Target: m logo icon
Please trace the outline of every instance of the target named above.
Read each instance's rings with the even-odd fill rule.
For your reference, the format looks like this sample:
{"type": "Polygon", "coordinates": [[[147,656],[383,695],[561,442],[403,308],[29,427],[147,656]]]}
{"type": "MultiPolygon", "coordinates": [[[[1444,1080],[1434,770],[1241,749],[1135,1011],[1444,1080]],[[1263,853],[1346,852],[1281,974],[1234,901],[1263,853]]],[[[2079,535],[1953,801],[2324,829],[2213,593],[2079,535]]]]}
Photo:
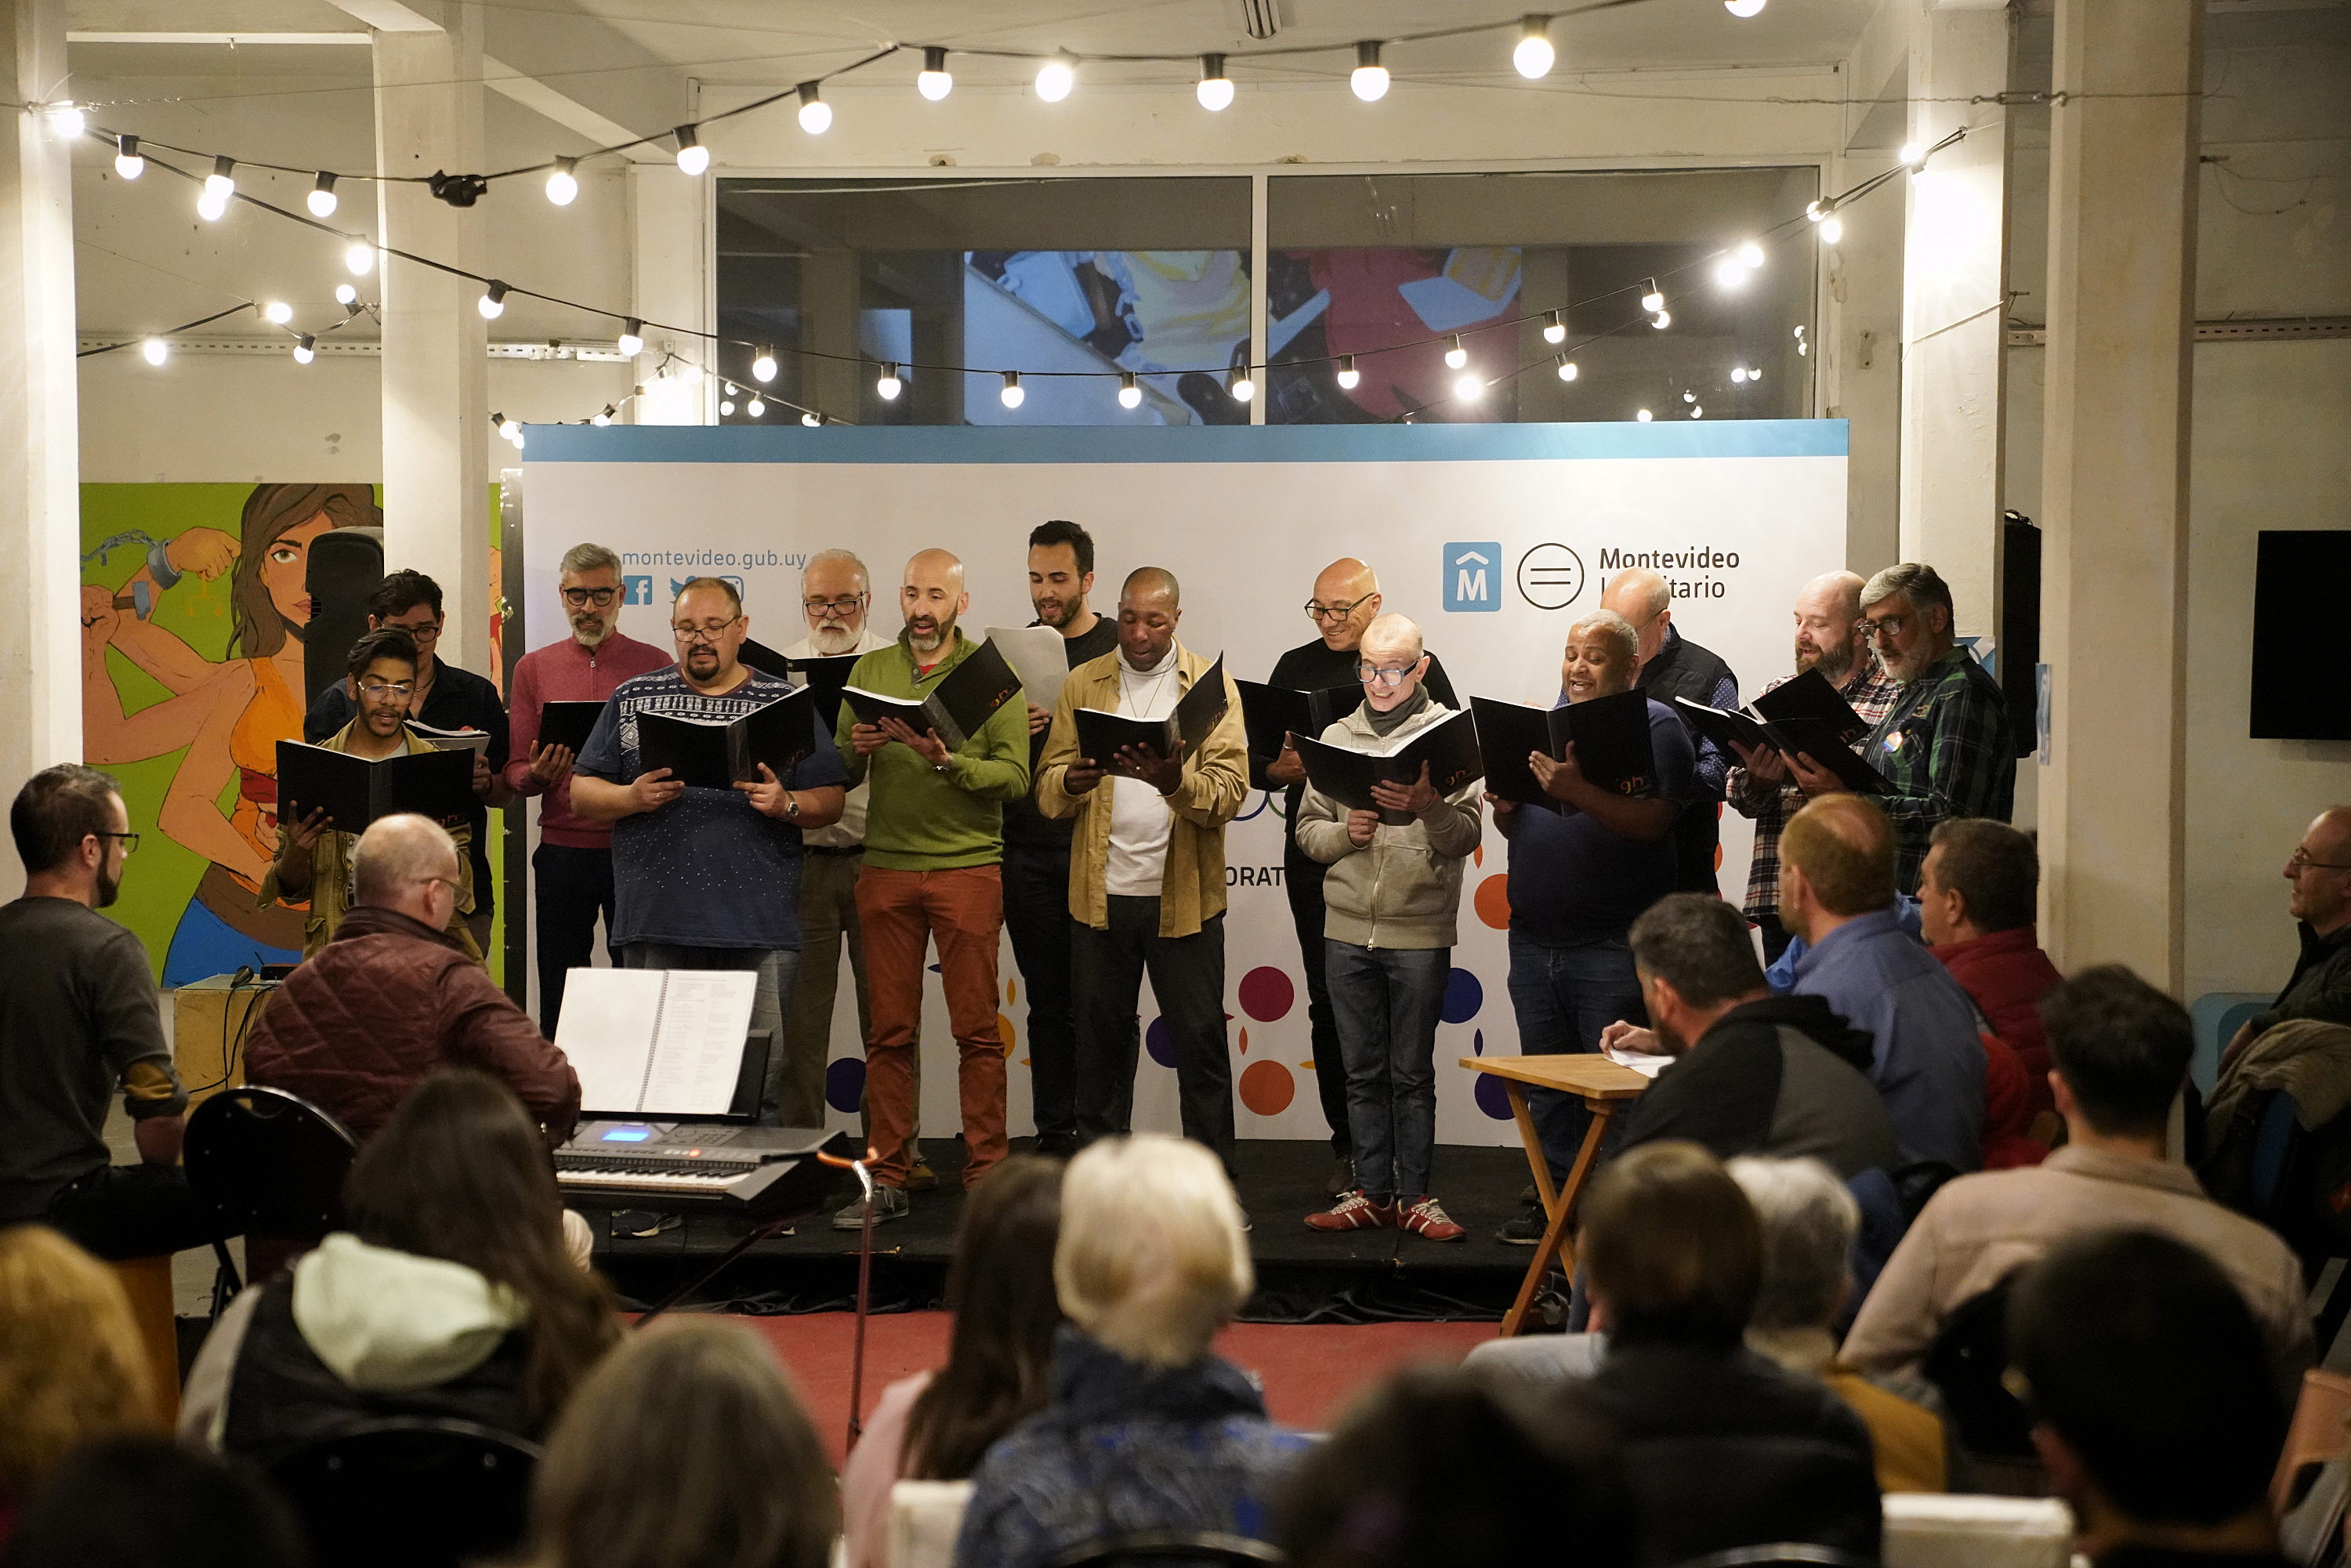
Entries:
{"type": "Polygon", "coordinates": [[[1442,607],[1447,612],[1497,612],[1500,607],[1499,582],[1499,545],[1495,542],[1450,542],[1444,547],[1442,559],[1442,607]]]}

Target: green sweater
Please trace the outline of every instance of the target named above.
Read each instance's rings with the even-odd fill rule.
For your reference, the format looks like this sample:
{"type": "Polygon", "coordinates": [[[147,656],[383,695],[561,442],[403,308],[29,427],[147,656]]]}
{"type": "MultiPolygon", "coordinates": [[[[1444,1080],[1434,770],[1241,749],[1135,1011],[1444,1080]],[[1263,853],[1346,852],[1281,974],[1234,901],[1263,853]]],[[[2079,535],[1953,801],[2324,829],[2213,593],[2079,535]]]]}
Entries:
{"type": "MultiPolygon", "coordinates": [[[[1017,699],[1004,704],[950,759],[943,773],[906,745],[892,742],[865,758],[857,756],[850,736],[857,716],[847,704],[841,707],[835,737],[852,785],[870,777],[872,786],[864,841],[864,863],[878,870],[939,871],[1000,863],[1002,856],[1002,803],[1025,798],[1031,783],[1026,705],[1017,699]]],[[[893,645],[865,653],[852,669],[848,683],[886,695],[917,699],[927,695],[978,646],[957,631],[954,649],[919,677],[904,632],[893,645]]]]}

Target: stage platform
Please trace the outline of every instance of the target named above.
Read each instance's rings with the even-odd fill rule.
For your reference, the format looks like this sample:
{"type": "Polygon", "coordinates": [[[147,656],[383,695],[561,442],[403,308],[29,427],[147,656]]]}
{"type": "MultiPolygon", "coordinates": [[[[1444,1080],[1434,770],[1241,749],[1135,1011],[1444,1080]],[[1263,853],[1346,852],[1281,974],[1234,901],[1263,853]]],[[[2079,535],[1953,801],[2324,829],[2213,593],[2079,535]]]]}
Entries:
{"type": "MultiPolygon", "coordinates": [[[[1244,1321],[1352,1322],[1405,1320],[1499,1321],[1523,1276],[1531,1250],[1494,1241],[1495,1228],[1519,1212],[1519,1195],[1530,1179],[1523,1153],[1514,1147],[1441,1146],[1435,1161],[1438,1197],[1469,1234],[1458,1243],[1438,1243],[1390,1229],[1324,1235],[1308,1229],[1303,1216],[1330,1205],[1318,1187],[1330,1167],[1328,1145],[1320,1142],[1244,1140],[1238,1145],[1238,1190],[1254,1225],[1249,1239],[1259,1288],[1243,1313],[1244,1321]]],[[[758,1315],[840,1310],[854,1303],[859,1237],[830,1228],[831,1211],[854,1196],[855,1183],[845,1178],[834,1200],[790,1234],[760,1244],[694,1298],[705,1308],[758,1315]]],[[[941,1180],[936,1190],[914,1194],[911,1216],[877,1228],[872,1284],[872,1311],[913,1312],[940,1305],[953,1233],[962,1203],[959,1141],[925,1140],[925,1153],[941,1180]]],[[[706,1216],[690,1216],[676,1228],[646,1238],[611,1236],[604,1211],[580,1206],[598,1230],[597,1262],[632,1305],[662,1297],[739,1241],[746,1228],[706,1216]]]]}

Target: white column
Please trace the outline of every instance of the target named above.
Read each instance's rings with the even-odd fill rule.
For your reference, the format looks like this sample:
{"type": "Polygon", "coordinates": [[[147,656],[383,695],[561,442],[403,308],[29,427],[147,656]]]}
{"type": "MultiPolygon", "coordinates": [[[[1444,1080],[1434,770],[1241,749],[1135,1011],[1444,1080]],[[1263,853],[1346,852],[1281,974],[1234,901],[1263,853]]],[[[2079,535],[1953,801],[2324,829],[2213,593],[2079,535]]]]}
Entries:
{"type": "Polygon", "coordinates": [[[2177,995],[2184,980],[2185,631],[2191,365],[2203,5],[2200,0],[2057,0],[2054,50],[2044,467],[2044,653],[2053,673],[2052,755],[2040,796],[2044,944],[2062,968],[2115,960],[2177,995]]]}
{"type": "MultiPolygon", "coordinates": [[[[633,305],[643,319],[678,328],[708,329],[715,311],[710,302],[707,234],[713,214],[711,175],[688,176],[671,164],[631,164],[627,173],[633,244],[633,305]]],[[[716,382],[692,387],[674,375],[658,383],[650,382],[667,348],[717,372],[719,356],[710,340],[648,324],[644,332],[646,350],[634,365],[635,382],[649,389],[632,406],[632,422],[641,424],[691,424],[705,423],[705,409],[716,409],[716,382]]],[[[777,405],[770,404],[769,421],[790,417],[777,405]]],[[[748,392],[758,385],[745,379],[738,382],[748,392]]],[[[747,376],[748,365],[730,361],[747,376]]],[[[855,417],[853,402],[844,412],[855,417]]]]}
{"type": "MultiPolygon", "coordinates": [[[[422,570],[442,585],[447,616],[441,653],[460,667],[489,674],[490,543],[486,321],[477,311],[481,285],[423,266],[384,256],[381,263],[383,474],[387,568],[422,570]]],[[[373,47],[378,169],[386,175],[480,172],[484,165],[480,12],[474,4],[454,3],[430,8],[437,31],[377,31],[373,47]]],[[[388,183],[378,185],[379,236],[385,245],[476,272],[486,272],[487,213],[449,206],[423,185],[388,183]]]]}
{"type": "MultiPolygon", "coordinates": [[[[0,583],[7,583],[12,601],[0,620],[0,801],[9,800],[32,772],[82,757],[78,609],[78,513],[75,291],[69,147],[37,111],[6,110],[6,144],[0,153],[0,583]]],[[[13,99],[33,106],[62,97],[68,81],[65,8],[60,0],[0,0],[0,58],[13,99]]],[[[21,869],[11,854],[1,858],[0,884],[13,897],[21,869]]]]}
{"type": "Polygon", "coordinates": [[[1911,38],[1908,136],[1923,149],[1966,126],[1966,139],[1935,155],[1924,172],[1907,179],[1903,319],[1899,541],[1902,559],[1932,563],[1952,586],[1960,634],[1996,633],[2004,379],[2006,116],[1999,103],[1965,100],[1999,94],[2007,86],[2011,35],[2007,11],[1944,2],[1917,16],[1911,38]]]}

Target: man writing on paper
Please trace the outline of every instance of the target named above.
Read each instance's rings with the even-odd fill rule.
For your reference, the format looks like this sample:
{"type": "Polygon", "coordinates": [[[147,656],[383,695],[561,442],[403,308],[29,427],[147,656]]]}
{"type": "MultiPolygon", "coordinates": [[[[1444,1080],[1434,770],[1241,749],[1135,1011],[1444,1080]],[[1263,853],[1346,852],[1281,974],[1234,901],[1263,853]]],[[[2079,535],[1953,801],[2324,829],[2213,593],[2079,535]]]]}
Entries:
{"type": "MultiPolygon", "coordinates": [[[[1077,1151],[1075,1030],[1072,1017],[1072,925],[1069,904],[1074,821],[1047,817],[1029,797],[1006,807],[1004,874],[1006,926],[1027,988],[1028,1040],[1038,1153],[1067,1158],[1077,1151]]],[[[1065,520],[1049,520],[1033,530],[1029,538],[1028,575],[1037,625],[1052,627],[1062,637],[1068,669],[1074,670],[1118,647],[1118,623],[1092,611],[1088,601],[1094,580],[1095,545],[1084,528],[1065,520]]],[[[1032,774],[1040,771],[1053,712],[1030,695],[1028,708],[1032,774]]]]}
{"type": "MultiPolygon", "coordinates": [[[[1345,1067],[1358,1186],[1327,1211],[1305,1217],[1308,1227],[1327,1232],[1390,1226],[1438,1241],[1460,1241],[1467,1230],[1447,1215],[1431,1190],[1436,1113],[1435,1039],[1447,982],[1465,861],[1478,847],[1482,823],[1476,779],[1449,796],[1437,794],[1425,762],[1416,782],[1374,784],[1372,797],[1384,808],[1413,816],[1408,826],[1383,825],[1379,810],[1347,810],[1310,785],[1294,828],[1300,847],[1327,865],[1325,972],[1334,1003],[1345,1067]]],[[[1424,686],[1428,664],[1419,627],[1401,614],[1384,614],[1369,624],[1361,641],[1358,669],[1364,705],[1320,737],[1333,744],[1361,749],[1394,746],[1454,715],[1424,686]]]]}
{"type": "MultiPolygon", "coordinates": [[[[848,948],[862,1041],[871,1030],[867,967],[855,899],[862,867],[869,786],[862,781],[846,792],[841,817],[831,827],[804,830],[799,903],[800,959],[788,1014],[782,1113],[785,1125],[820,1127],[825,1124],[824,1086],[842,946],[848,948]]],[[[809,634],[782,651],[783,659],[798,661],[862,654],[891,645],[870,627],[870,575],[862,559],[847,549],[828,549],[811,555],[802,571],[801,605],[809,634]]]]}
{"type": "MultiPolygon", "coordinates": [[[[1608,581],[1599,604],[1622,615],[1634,626],[1640,643],[1635,690],[1670,707],[1676,696],[1728,711],[1740,706],[1736,675],[1718,654],[1683,637],[1673,622],[1671,585],[1656,571],[1636,568],[1621,571],[1608,581]]],[[[1691,729],[1694,755],[1693,790],[1675,823],[1678,890],[1720,895],[1717,865],[1719,840],[1719,810],[1732,758],[1709,739],[1691,729]]]]}
{"type": "MultiPolygon", "coordinates": [[[[314,956],[332,939],[355,896],[355,833],[336,829],[325,810],[312,810],[298,822],[279,821],[280,850],[257,895],[263,908],[278,900],[294,906],[308,899],[304,956],[314,956]]],[[[407,729],[418,653],[408,632],[396,627],[370,632],[354,643],[346,664],[350,683],[359,695],[358,715],[323,743],[327,748],[371,759],[438,750],[439,747],[407,729]]],[[[449,916],[448,934],[478,963],[482,958],[477,923],[469,918],[475,909],[475,862],[465,859],[449,916]]],[[[473,758],[475,797],[487,796],[493,778],[487,760],[477,751],[473,758]]],[[[460,822],[452,831],[461,849],[470,846],[472,828],[460,822]]]]}
{"type": "Polygon", "coordinates": [[[556,1144],[569,1137],[580,1108],[580,1080],[565,1058],[467,955],[449,928],[464,865],[451,834],[420,816],[397,815],[382,818],[358,837],[352,857],[356,901],[330,942],[296,969],[270,998],[245,1043],[247,1081],[295,1093],[328,1111],[363,1140],[383,1126],[406,1093],[443,1065],[475,1067],[505,1082],[556,1144]]]}
{"type": "Polygon", "coordinates": [[[847,776],[830,736],[813,722],[813,749],[781,780],[763,763],[757,780],[738,781],[728,790],[692,788],[642,765],[638,718],[647,713],[723,722],[789,695],[789,683],[741,665],[737,655],[749,627],[737,591],[723,580],[701,576],[684,583],[671,610],[677,664],[620,683],[576,764],[571,797],[581,817],[611,823],[617,918],[611,934],[628,967],[641,969],[747,969],[758,974],[751,1029],[765,1032],[769,1053],[759,1122],[778,1125],[784,1078],[783,998],[792,987],[799,944],[798,886],[801,864],[800,829],[830,825],[840,818],[847,776]]]}
{"type": "Polygon", "coordinates": [[[1076,1092],[1079,1136],[1087,1141],[1129,1132],[1139,1043],[1137,1001],[1144,970],[1175,1042],[1182,1133],[1217,1154],[1230,1174],[1235,1136],[1224,1006],[1225,825],[1238,813],[1248,791],[1247,747],[1238,690],[1226,679],[1226,712],[1194,754],[1179,742],[1167,757],[1127,746],[1113,758],[1079,756],[1075,710],[1089,706],[1142,719],[1165,718],[1215,664],[1177,643],[1181,590],[1172,572],[1146,566],[1128,575],[1118,601],[1117,651],[1073,669],[1060,695],[1038,785],[1038,806],[1051,818],[1078,820],[1066,904],[1075,922],[1074,977],[1079,1025],[1076,1092]]]}
{"type": "MultiPolygon", "coordinates": [[[[905,1188],[914,1161],[914,1077],[925,953],[935,937],[956,1050],[967,1190],[1007,1154],[1005,1051],[998,1028],[998,962],[1003,908],[1001,876],[1003,803],[1026,795],[1030,779],[1025,713],[1019,702],[1006,702],[952,752],[932,729],[916,730],[894,716],[869,726],[844,702],[837,729],[852,780],[870,779],[872,788],[857,902],[866,948],[872,1017],[867,1038],[867,1106],[876,1162],[872,1215],[878,1223],[910,1213],[905,1188]]],[[[904,627],[895,643],[861,657],[849,684],[886,695],[919,701],[978,648],[956,625],[968,602],[961,560],[935,548],[908,560],[899,593],[904,627]]],[[[862,1229],[866,1207],[861,1198],[834,1215],[835,1228],[862,1229]]]]}
{"type": "MultiPolygon", "coordinates": [[[[1317,1089],[1336,1159],[1323,1189],[1334,1198],[1354,1189],[1355,1185],[1345,1078],[1332,1004],[1324,976],[1324,867],[1297,846],[1293,832],[1286,832],[1283,873],[1306,982],[1317,1089]]],[[[1355,667],[1363,632],[1379,613],[1384,601],[1372,568],[1359,559],[1343,557],[1318,574],[1304,610],[1319,635],[1280,655],[1267,680],[1270,685],[1311,693],[1356,685],[1355,667]]],[[[1295,823],[1307,780],[1294,749],[1286,749],[1274,758],[1251,758],[1252,787],[1282,791],[1284,822],[1295,823]]],[[[1453,708],[1460,706],[1439,659],[1431,653],[1424,682],[1433,699],[1453,708]]]]}
{"type": "Polygon", "coordinates": [[[622,589],[619,557],[602,545],[584,542],[569,549],[559,563],[559,592],[572,636],[522,655],[513,674],[510,733],[513,753],[505,769],[505,783],[517,797],[544,796],[539,815],[540,844],[533,853],[535,939],[542,1027],[551,1038],[558,1030],[566,975],[590,963],[596,924],[601,915],[610,944],[615,909],[610,826],[580,816],[572,806],[569,779],[576,755],[562,744],[539,745],[543,706],[549,701],[605,701],[623,680],[663,668],[670,662],[664,651],[620,633],[616,628],[622,589]]]}

